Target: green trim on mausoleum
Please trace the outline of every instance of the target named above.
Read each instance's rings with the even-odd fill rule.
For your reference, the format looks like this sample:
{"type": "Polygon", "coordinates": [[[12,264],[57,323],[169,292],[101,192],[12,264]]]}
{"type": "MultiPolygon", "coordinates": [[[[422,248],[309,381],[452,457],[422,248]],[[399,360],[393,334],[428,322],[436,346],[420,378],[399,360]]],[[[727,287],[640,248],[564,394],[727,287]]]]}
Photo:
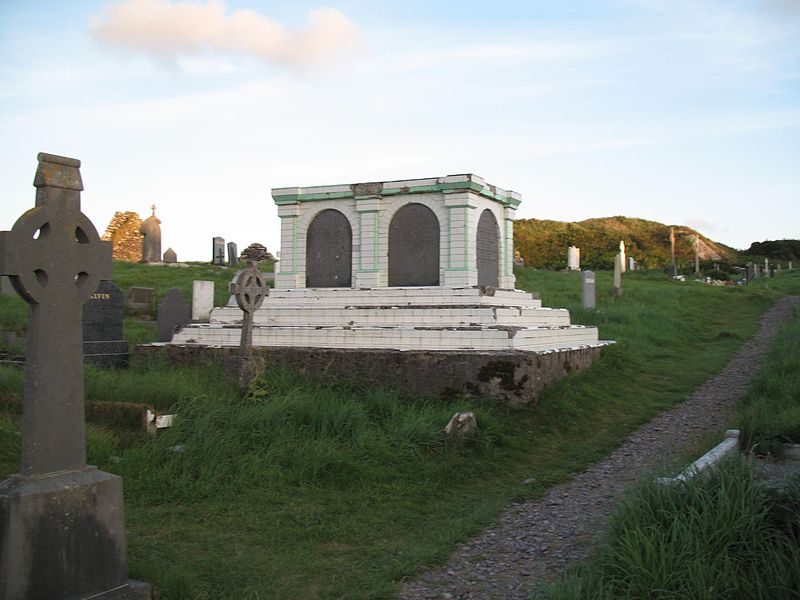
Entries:
{"type": "MultiPolygon", "coordinates": [[[[471,191],[479,195],[515,209],[519,206],[521,200],[512,196],[500,195],[493,186],[483,185],[471,180],[456,182],[448,182],[426,185],[383,188],[380,193],[375,195],[388,196],[427,193],[452,193],[462,191],[471,191]]],[[[276,205],[286,205],[298,203],[331,200],[352,199],[357,196],[352,189],[347,191],[323,192],[314,192],[273,196],[274,201],[276,205]]],[[[359,193],[358,198],[365,197],[359,193]]]]}

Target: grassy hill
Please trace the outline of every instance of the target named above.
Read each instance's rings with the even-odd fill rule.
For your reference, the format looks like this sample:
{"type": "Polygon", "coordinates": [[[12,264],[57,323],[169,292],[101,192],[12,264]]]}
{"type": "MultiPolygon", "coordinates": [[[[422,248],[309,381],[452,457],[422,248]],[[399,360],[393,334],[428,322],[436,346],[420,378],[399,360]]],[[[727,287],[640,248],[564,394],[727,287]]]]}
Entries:
{"type": "MultiPolygon", "coordinates": [[[[566,268],[567,246],[574,245],[581,249],[581,267],[597,269],[611,269],[621,240],[625,242],[627,256],[633,257],[643,268],[667,268],[670,264],[670,226],[642,219],[617,216],[573,222],[529,219],[517,220],[514,225],[514,244],[529,267],[561,269],[566,268]]],[[[676,250],[676,259],[679,265],[689,266],[694,260],[694,237],[699,236],[701,262],[735,262],[739,256],[736,250],[709,239],[693,229],[685,226],[675,226],[676,250]]]]}

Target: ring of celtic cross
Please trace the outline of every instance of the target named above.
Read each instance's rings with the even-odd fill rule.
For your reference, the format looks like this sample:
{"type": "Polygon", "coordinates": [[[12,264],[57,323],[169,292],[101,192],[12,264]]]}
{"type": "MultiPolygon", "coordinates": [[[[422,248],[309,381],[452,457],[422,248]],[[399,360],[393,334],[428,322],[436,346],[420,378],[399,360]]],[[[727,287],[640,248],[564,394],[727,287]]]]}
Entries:
{"type": "Polygon", "coordinates": [[[234,293],[239,308],[245,312],[254,312],[261,306],[265,297],[269,292],[264,276],[256,267],[251,265],[238,276],[236,281],[234,293]]]}
{"type": "Polygon", "coordinates": [[[21,215],[9,232],[4,232],[9,247],[15,248],[6,258],[7,272],[14,276],[15,286],[28,303],[42,303],[54,301],[83,303],[95,291],[101,274],[100,261],[102,257],[97,257],[97,246],[103,244],[94,226],[88,218],[78,210],[66,210],[62,207],[56,208],[51,205],[34,207],[21,215]]]}

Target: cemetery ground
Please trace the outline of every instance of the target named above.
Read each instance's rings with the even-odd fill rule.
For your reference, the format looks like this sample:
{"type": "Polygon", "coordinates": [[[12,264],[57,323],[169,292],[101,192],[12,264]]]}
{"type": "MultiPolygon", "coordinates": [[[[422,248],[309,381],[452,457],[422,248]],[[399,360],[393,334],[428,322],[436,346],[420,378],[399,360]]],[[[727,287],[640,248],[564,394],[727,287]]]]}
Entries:
{"type": "MultiPolygon", "coordinates": [[[[128,370],[109,371],[87,368],[86,396],[89,403],[144,403],[179,415],[174,427],[149,437],[134,422],[89,413],[88,446],[89,463],[124,477],[130,576],[153,584],[163,598],[391,598],[401,580],[412,577],[421,565],[442,561],[459,544],[488,525],[509,502],[532,499],[607,454],[640,425],[676,403],[723,366],[731,354],[757,329],[760,315],[783,293],[800,293],[800,271],[741,287],[726,288],[671,281],[661,272],[626,273],[624,297],[611,299],[611,273],[598,272],[598,310],[581,309],[579,274],[518,270],[518,288],[539,292],[547,306],[568,308],[575,322],[600,326],[603,338],[617,340],[590,370],[552,385],[534,406],[514,410],[468,400],[405,399],[398,392],[382,389],[363,390],[351,384],[321,384],[271,368],[243,394],[213,363],[189,369],[134,361],[128,370]],[[453,412],[474,409],[479,427],[476,435],[462,442],[447,439],[442,430],[453,412]]],[[[0,366],[0,477],[17,471],[19,451],[18,405],[23,381],[22,370],[0,366]]],[[[157,300],[168,287],[183,288],[188,299],[191,279],[212,279],[176,268],[115,264],[115,281],[123,290],[132,285],[155,287],[157,300]]],[[[758,408],[773,392],[759,379],[741,410],[759,415],[745,434],[765,445],[776,435],[770,411],[758,408]]],[[[782,434],[799,443],[800,419],[796,406],[800,382],[781,374],[780,393],[782,434]]],[[[20,329],[27,308],[16,298],[0,295],[0,329],[20,329]]],[[[133,344],[151,340],[155,330],[134,328],[135,319],[126,318],[126,336],[133,344]]],[[[798,347],[800,333],[796,320],[778,343],[798,347]]],[[[226,285],[233,273],[223,270],[217,285],[217,305],[227,299],[226,285]]],[[[717,442],[722,432],[709,432],[708,447],[717,442]]]]}

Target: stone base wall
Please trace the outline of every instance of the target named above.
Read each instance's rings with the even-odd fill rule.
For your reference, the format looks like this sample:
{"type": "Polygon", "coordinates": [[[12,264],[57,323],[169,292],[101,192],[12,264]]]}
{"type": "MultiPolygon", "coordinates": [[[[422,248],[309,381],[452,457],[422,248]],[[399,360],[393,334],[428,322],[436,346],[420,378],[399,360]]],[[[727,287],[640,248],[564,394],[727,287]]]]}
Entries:
{"type": "MultiPolygon", "coordinates": [[[[313,377],[348,380],[368,387],[389,386],[411,396],[435,396],[445,399],[461,394],[513,406],[520,406],[534,402],[548,384],[571,374],[585,370],[599,357],[602,347],[595,346],[542,352],[510,351],[405,351],[390,350],[265,347],[253,348],[254,356],[265,364],[279,364],[313,377]]],[[[237,373],[237,348],[149,344],[137,346],[134,354],[141,358],[164,358],[177,364],[194,364],[207,360],[222,364],[230,374],[237,373]]]]}

